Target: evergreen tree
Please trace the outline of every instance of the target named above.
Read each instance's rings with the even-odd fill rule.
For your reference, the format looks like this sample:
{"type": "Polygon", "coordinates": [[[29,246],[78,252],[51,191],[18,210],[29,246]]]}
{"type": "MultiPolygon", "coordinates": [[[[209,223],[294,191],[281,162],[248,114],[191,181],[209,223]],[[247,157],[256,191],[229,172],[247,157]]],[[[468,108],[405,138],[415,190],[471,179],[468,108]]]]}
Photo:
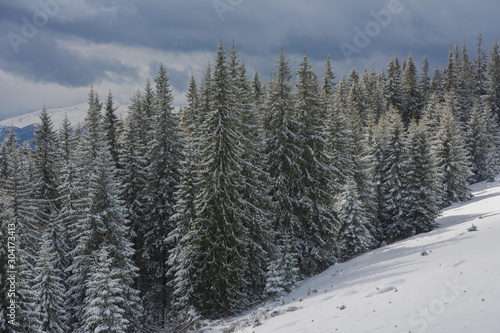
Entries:
{"type": "Polygon", "coordinates": [[[383,168],[384,176],[382,188],[383,202],[382,221],[386,238],[389,242],[404,238],[412,235],[412,227],[405,216],[405,208],[407,204],[407,185],[408,183],[406,171],[408,167],[407,152],[404,139],[405,133],[401,118],[397,112],[393,109],[389,115],[386,142],[387,145],[384,152],[383,168]]]}
{"type": "Polygon", "coordinates": [[[483,115],[485,123],[486,131],[488,134],[489,139],[488,142],[487,169],[487,181],[494,181],[495,177],[500,171],[500,126],[498,123],[498,119],[497,115],[493,113],[492,109],[486,103],[483,107],[483,115]]]}
{"type": "Polygon", "coordinates": [[[319,84],[316,74],[309,63],[305,54],[297,72],[296,93],[296,118],[299,125],[298,133],[300,153],[302,157],[298,162],[299,174],[296,185],[298,198],[297,215],[302,234],[299,240],[299,264],[303,273],[307,275],[314,274],[323,270],[335,261],[335,235],[338,222],[336,214],[333,209],[330,187],[332,183],[328,156],[326,152],[326,134],[323,121],[325,117],[324,108],[319,90],[319,84]]]}
{"type": "MultiPolygon", "coordinates": [[[[144,112],[141,93],[137,91],[132,98],[121,139],[120,163],[120,168],[119,172],[121,185],[120,197],[123,201],[126,208],[126,213],[125,218],[129,221],[131,237],[133,243],[136,251],[134,259],[136,266],[141,268],[147,265],[147,261],[138,251],[144,242],[143,228],[147,214],[146,208],[147,202],[147,166],[148,120],[144,112]]],[[[147,320],[150,321],[149,314],[158,310],[158,305],[151,302],[152,294],[156,295],[157,292],[149,282],[150,281],[146,273],[139,275],[137,283],[143,293],[142,299],[146,312],[147,320]]]]}
{"type": "MultiPolygon", "coordinates": [[[[298,196],[295,182],[300,174],[299,163],[301,158],[298,140],[298,124],[293,115],[294,111],[293,107],[294,103],[293,89],[291,81],[292,76],[290,66],[285,54],[282,49],[269,86],[267,101],[267,106],[270,116],[270,136],[267,140],[267,161],[268,169],[271,179],[270,194],[274,212],[272,223],[275,239],[273,243],[277,245],[277,249],[274,251],[268,274],[268,279],[273,279],[273,271],[283,272],[288,271],[293,274],[298,274],[298,262],[289,262],[297,267],[284,267],[283,257],[295,258],[297,260],[298,253],[297,240],[300,235],[301,227],[295,210],[298,205],[298,196]]],[[[282,288],[286,291],[288,281],[282,280],[282,288]]],[[[266,282],[276,288],[275,280],[266,282]]]]}
{"type": "Polygon", "coordinates": [[[418,89],[420,90],[420,94],[419,109],[421,113],[425,107],[430,97],[431,93],[431,79],[429,76],[430,65],[429,64],[428,57],[424,55],[424,58],[418,83],[418,89]]]}
{"type": "Polygon", "coordinates": [[[68,270],[72,273],[69,279],[72,287],[69,294],[74,304],[79,304],[75,309],[78,320],[74,332],[87,332],[86,310],[90,305],[91,300],[85,297],[88,284],[91,279],[95,255],[104,244],[109,251],[109,256],[114,259],[111,269],[115,271],[120,282],[121,294],[125,315],[129,322],[126,332],[137,332],[140,328],[141,305],[140,307],[138,293],[132,286],[137,274],[137,269],[134,265],[131,258],[133,254],[132,244],[128,237],[129,231],[122,204],[118,198],[118,192],[113,162],[108,147],[104,144],[98,153],[96,161],[89,184],[89,204],[81,221],[81,234],[74,249],[70,254],[73,258],[73,262],[68,270]]]}
{"type": "Polygon", "coordinates": [[[156,292],[150,295],[155,298],[149,300],[160,305],[156,315],[160,321],[165,322],[168,306],[167,273],[168,269],[166,264],[171,248],[164,241],[176,226],[169,220],[174,213],[175,198],[174,193],[180,177],[179,172],[180,163],[182,156],[182,149],[177,117],[173,110],[173,97],[167,73],[164,66],[160,65],[158,75],[154,78],[156,89],[151,127],[149,135],[147,158],[148,167],[146,195],[147,200],[145,210],[147,214],[139,231],[144,238],[139,250],[139,255],[144,262],[140,265],[142,276],[146,278],[146,283],[156,292]]]}
{"type": "Polygon", "coordinates": [[[328,56],[325,65],[323,75],[323,83],[321,89],[322,94],[325,100],[333,99],[334,96],[336,83],[335,82],[336,76],[333,70],[333,66],[331,64],[331,58],[329,54],[328,56]]]}
{"type": "Polygon", "coordinates": [[[373,202],[371,223],[372,227],[370,231],[377,242],[381,243],[385,242],[385,225],[383,224],[384,218],[385,201],[384,200],[384,181],[386,177],[386,169],[385,164],[387,145],[387,141],[388,115],[382,115],[375,127],[371,135],[367,136],[367,140],[369,152],[368,172],[372,179],[371,195],[373,202]]]}
{"type": "Polygon", "coordinates": [[[488,95],[487,99],[490,104],[493,111],[497,116],[497,120],[500,125],[500,55],[498,42],[495,42],[490,53],[490,60],[488,64],[488,74],[489,86],[488,95]]]}
{"type": "Polygon", "coordinates": [[[282,235],[282,241],[273,259],[269,264],[267,270],[265,287],[264,292],[267,297],[271,299],[276,299],[291,291],[293,287],[297,286],[299,273],[297,257],[292,248],[292,241],[289,234],[282,235]]]}
{"type": "Polygon", "coordinates": [[[200,129],[200,147],[201,167],[199,174],[199,194],[195,201],[196,217],[186,238],[186,243],[179,255],[179,265],[175,277],[180,277],[175,286],[177,295],[183,294],[186,300],[179,303],[185,306],[179,311],[186,312],[193,308],[203,316],[213,318],[232,314],[244,307],[248,298],[246,276],[247,260],[245,248],[248,244],[247,230],[243,225],[244,218],[241,208],[241,190],[243,185],[240,175],[241,166],[240,159],[243,152],[238,142],[242,138],[236,121],[242,117],[234,106],[235,98],[230,79],[226,53],[221,42],[217,50],[211,88],[210,109],[200,129]]]}
{"type": "Polygon", "coordinates": [[[242,154],[240,159],[243,187],[240,191],[242,199],[241,205],[244,226],[248,232],[248,242],[245,254],[248,258],[247,276],[249,295],[257,299],[261,296],[265,286],[265,279],[270,239],[270,218],[269,205],[270,199],[267,194],[269,180],[269,176],[265,171],[265,164],[261,157],[264,153],[263,143],[264,139],[259,127],[259,121],[258,111],[252,97],[251,83],[249,82],[245,66],[239,58],[234,42],[229,54],[228,65],[232,89],[234,90],[235,103],[233,107],[236,109],[235,116],[240,115],[237,125],[241,134],[240,144],[242,148],[242,154]]]}
{"type": "Polygon", "coordinates": [[[486,74],[488,69],[487,58],[486,50],[485,52],[482,48],[482,36],[483,35],[479,34],[477,44],[477,57],[474,62],[474,83],[475,81],[474,90],[474,95],[477,99],[481,98],[486,95],[487,95],[488,91],[488,80],[486,74]]]}
{"type": "Polygon", "coordinates": [[[472,110],[469,121],[467,124],[467,140],[466,145],[471,159],[473,176],[469,180],[472,182],[478,182],[486,180],[493,180],[499,169],[499,146],[498,144],[499,140],[498,125],[494,116],[492,116],[487,106],[480,106],[475,104],[472,110]]]}
{"type": "Polygon", "coordinates": [[[440,101],[444,101],[444,97],[445,91],[444,84],[443,73],[440,69],[436,67],[431,82],[431,95],[436,94],[439,100],[440,101]]]}
{"type": "Polygon", "coordinates": [[[35,126],[33,143],[35,147],[33,159],[35,163],[37,182],[37,197],[40,199],[41,213],[48,226],[49,219],[57,213],[58,209],[56,201],[58,197],[57,189],[58,184],[56,168],[58,162],[56,152],[56,133],[53,129],[53,125],[49,114],[44,106],[40,114],[40,122],[35,126]]]}
{"type": "Polygon", "coordinates": [[[60,266],[57,262],[58,258],[52,250],[52,244],[51,235],[47,232],[43,235],[42,239],[35,270],[37,275],[34,280],[34,284],[33,289],[37,296],[36,301],[36,312],[39,314],[41,323],[39,332],[54,333],[59,333],[66,332],[69,328],[65,323],[67,319],[66,312],[63,307],[65,292],[66,291],[61,276],[61,271],[57,268],[60,266]]]}
{"type": "Polygon", "coordinates": [[[121,279],[113,268],[113,259],[104,244],[101,249],[97,254],[95,262],[91,267],[90,274],[87,283],[87,287],[85,295],[85,305],[83,317],[84,327],[84,332],[100,333],[98,332],[115,333],[124,333],[129,331],[128,327],[130,323],[125,314],[126,301],[122,296],[124,292],[121,279]]]}
{"type": "Polygon", "coordinates": [[[67,308],[71,310],[70,323],[74,332],[84,332],[86,324],[83,319],[86,305],[85,298],[86,283],[89,278],[93,263],[93,257],[105,243],[113,260],[113,269],[117,272],[122,284],[125,314],[130,323],[126,332],[135,332],[141,328],[140,318],[142,309],[139,303],[138,293],[132,286],[137,275],[137,270],[132,261],[133,250],[130,238],[128,222],[124,217],[125,213],[123,204],[119,199],[118,184],[115,167],[110,150],[103,132],[98,99],[92,88],[89,97],[89,108],[84,126],[85,129],[77,152],[79,164],[76,168],[78,176],[77,183],[78,196],[83,201],[79,204],[82,215],[76,225],[75,248],[68,254],[74,259],[66,271],[69,275],[68,282],[70,288],[68,292],[67,308]]]}
{"type": "Polygon", "coordinates": [[[406,172],[406,205],[404,208],[405,219],[411,224],[411,232],[416,234],[430,231],[437,226],[435,220],[439,214],[441,194],[439,188],[440,179],[436,167],[436,163],[432,156],[429,138],[429,134],[423,124],[418,124],[414,120],[409,127],[406,142],[408,162],[406,172]]]}
{"type": "Polygon", "coordinates": [[[470,179],[471,182],[477,182],[482,181],[488,178],[487,161],[489,141],[489,134],[487,131],[485,121],[479,107],[476,102],[473,108],[467,126],[467,140],[466,145],[471,159],[473,176],[470,179]]]}
{"type": "Polygon", "coordinates": [[[60,251],[54,249],[57,256],[59,268],[65,283],[67,278],[66,270],[70,263],[70,259],[67,254],[75,245],[74,241],[79,233],[78,225],[83,213],[83,207],[85,199],[82,194],[85,190],[79,172],[82,168],[78,148],[78,140],[82,131],[81,127],[73,128],[66,116],[59,131],[58,140],[58,151],[57,153],[60,158],[59,167],[59,185],[57,189],[59,196],[57,201],[60,208],[52,227],[53,231],[51,238],[56,248],[61,249],[60,251]],[[62,256],[58,254],[66,254],[62,256]]]}
{"type": "Polygon", "coordinates": [[[262,136],[267,136],[270,129],[269,126],[269,116],[268,111],[265,106],[266,91],[266,87],[260,78],[257,70],[255,70],[252,80],[251,85],[251,93],[253,102],[256,109],[257,116],[259,123],[259,127],[261,128],[262,136]]]}
{"type": "Polygon", "coordinates": [[[391,57],[388,67],[387,72],[387,77],[385,81],[385,96],[387,103],[387,107],[391,106],[399,110],[401,105],[402,83],[402,77],[401,68],[398,57],[394,58],[391,57]]]}
{"type": "Polygon", "coordinates": [[[105,104],[105,113],[103,119],[104,124],[103,129],[105,131],[105,135],[111,154],[113,160],[117,169],[119,168],[119,141],[118,139],[120,131],[121,125],[119,120],[115,113],[117,109],[114,102],[112,93],[110,89],[105,104]]]}
{"type": "Polygon", "coordinates": [[[411,53],[410,53],[405,66],[402,78],[401,89],[401,108],[399,111],[402,117],[403,122],[407,128],[411,120],[412,119],[419,119],[420,115],[420,107],[421,93],[419,89],[418,84],[417,70],[411,53]]]}
{"type": "MultiPolygon", "coordinates": [[[[450,46],[448,57],[448,62],[443,74],[443,83],[444,93],[456,92],[458,89],[459,68],[458,57],[453,51],[452,47],[450,46]]],[[[456,44],[456,48],[458,51],[458,47],[456,44]]]]}
{"type": "MultiPolygon", "coordinates": [[[[194,203],[197,193],[197,189],[196,184],[198,180],[197,175],[198,169],[197,158],[196,154],[199,135],[199,122],[201,118],[199,115],[199,96],[196,81],[192,75],[189,84],[188,91],[186,95],[188,106],[181,108],[180,121],[180,126],[182,130],[184,147],[183,152],[184,158],[181,162],[181,166],[180,170],[181,176],[180,181],[175,194],[176,203],[174,208],[176,213],[171,217],[172,223],[175,223],[175,228],[169,235],[165,242],[172,244],[172,249],[169,256],[168,264],[170,268],[169,273],[170,276],[175,276],[177,266],[179,265],[178,257],[184,245],[183,238],[188,234],[190,226],[193,225],[196,215],[194,203]]],[[[180,308],[177,303],[177,295],[173,294],[174,298],[173,304],[174,310],[180,308]]],[[[176,281],[174,277],[172,286],[175,286],[176,281]]],[[[204,85],[201,90],[205,93],[204,85]]],[[[208,76],[207,80],[211,80],[208,76]]]]}
{"type": "Polygon", "coordinates": [[[462,47],[461,56],[461,60],[459,72],[460,73],[458,85],[457,96],[458,101],[461,112],[461,116],[459,120],[463,123],[466,123],[469,119],[472,108],[475,101],[474,94],[475,83],[476,85],[473,64],[468,55],[467,50],[465,42],[462,47]]]}
{"type": "Polygon", "coordinates": [[[352,177],[348,177],[343,192],[339,199],[340,225],[337,239],[338,245],[339,259],[344,261],[363,253],[367,251],[374,245],[375,241],[369,231],[368,228],[369,221],[364,204],[359,195],[356,183],[352,177]]]}
{"type": "Polygon", "coordinates": [[[439,172],[442,176],[442,182],[443,196],[442,201],[443,205],[447,206],[455,202],[459,202],[467,200],[471,198],[470,190],[468,186],[467,179],[472,176],[469,158],[467,151],[462,143],[461,131],[457,122],[454,117],[451,105],[448,102],[443,109],[437,136],[437,145],[433,153],[436,159],[439,172]]]}

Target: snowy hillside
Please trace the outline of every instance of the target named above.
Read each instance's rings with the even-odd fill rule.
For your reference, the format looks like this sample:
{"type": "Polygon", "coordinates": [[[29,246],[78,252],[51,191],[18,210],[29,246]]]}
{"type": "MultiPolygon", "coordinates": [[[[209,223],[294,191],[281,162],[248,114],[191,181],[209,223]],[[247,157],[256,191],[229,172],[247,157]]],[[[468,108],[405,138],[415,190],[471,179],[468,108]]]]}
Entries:
{"type": "MultiPolygon", "coordinates": [[[[54,125],[54,128],[57,129],[64,119],[66,113],[70,122],[75,125],[79,122],[83,122],[88,109],[88,102],[83,103],[68,107],[48,109],[49,114],[54,125]]],[[[39,116],[41,109],[33,112],[28,113],[0,121],[0,127],[9,127],[13,126],[18,128],[22,128],[39,122],[39,116]]],[[[118,106],[116,113],[119,117],[125,114],[129,106],[118,106]]]]}
{"type": "MultiPolygon", "coordinates": [[[[0,144],[9,132],[11,127],[13,126],[20,143],[33,138],[33,134],[34,124],[38,123],[41,110],[32,112],[0,121],[0,144]]],[[[79,123],[83,123],[85,117],[88,109],[88,104],[87,102],[76,105],[62,108],[48,109],[49,114],[53,123],[53,128],[57,131],[61,124],[66,114],[71,124],[75,125],[79,123]]],[[[115,110],[118,117],[125,116],[129,106],[121,105],[115,110]]]]}
{"type": "Polygon", "coordinates": [[[284,306],[277,303],[258,306],[246,315],[230,321],[220,321],[214,327],[203,332],[227,332],[238,331],[250,333],[277,332],[296,333],[311,332],[397,332],[478,332],[487,333],[499,332],[500,322],[500,183],[498,182],[477,184],[473,186],[475,198],[469,202],[446,209],[438,220],[441,225],[438,229],[373,251],[341,264],[337,264],[322,273],[302,282],[301,286],[284,298],[284,306]],[[468,231],[474,223],[478,231],[468,231]]]}

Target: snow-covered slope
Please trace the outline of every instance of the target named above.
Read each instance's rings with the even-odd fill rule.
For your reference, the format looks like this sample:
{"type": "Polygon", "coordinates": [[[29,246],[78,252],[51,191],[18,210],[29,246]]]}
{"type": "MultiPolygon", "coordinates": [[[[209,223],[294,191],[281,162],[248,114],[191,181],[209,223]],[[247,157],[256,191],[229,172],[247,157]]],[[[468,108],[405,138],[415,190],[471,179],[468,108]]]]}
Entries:
{"type": "Polygon", "coordinates": [[[355,258],[348,262],[334,265],[324,272],[301,282],[301,286],[285,297],[283,306],[277,303],[260,305],[246,315],[230,320],[213,323],[213,327],[204,329],[205,332],[225,332],[240,331],[250,333],[279,332],[290,333],[351,332],[356,333],[373,332],[394,333],[413,332],[476,332],[487,333],[500,332],[500,182],[482,183],[473,186],[475,198],[469,202],[446,209],[438,220],[441,225],[438,229],[378,249],[355,258]],[[467,231],[473,224],[477,227],[477,231],[467,231]]]}
{"type": "MultiPolygon", "coordinates": [[[[41,110],[32,112],[0,121],[0,144],[9,132],[11,127],[13,126],[20,143],[33,138],[33,129],[35,128],[35,124],[39,122],[39,115],[41,110]]],[[[67,114],[69,120],[72,125],[75,125],[84,121],[88,108],[88,103],[83,103],[72,106],[61,108],[47,109],[53,123],[53,128],[57,131],[62,123],[65,116],[67,114]]],[[[123,105],[117,105],[116,115],[119,117],[125,117],[129,106],[123,105]]]]}
{"type": "MultiPolygon", "coordinates": [[[[67,114],[69,121],[74,125],[84,120],[88,107],[88,103],[83,103],[68,107],[51,109],[47,109],[56,130],[58,129],[64,118],[65,114],[67,114]]],[[[28,113],[0,121],[0,127],[9,127],[13,126],[18,128],[22,128],[39,122],[39,116],[41,109],[33,112],[28,113]]],[[[117,116],[125,115],[128,107],[122,105],[118,107],[116,112],[117,116]]]]}

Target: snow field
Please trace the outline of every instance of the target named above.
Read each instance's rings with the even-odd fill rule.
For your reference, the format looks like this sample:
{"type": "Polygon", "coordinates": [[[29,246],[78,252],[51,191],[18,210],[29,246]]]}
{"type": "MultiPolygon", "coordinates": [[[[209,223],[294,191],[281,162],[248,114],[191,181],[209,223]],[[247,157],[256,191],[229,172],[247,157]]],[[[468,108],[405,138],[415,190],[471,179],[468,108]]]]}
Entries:
{"type": "Polygon", "coordinates": [[[284,297],[282,306],[279,302],[263,304],[251,313],[231,320],[219,322],[217,327],[209,328],[206,332],[223,332],[238,331],[251,333],[274,332],[385,332],[499,332],[500,318],[500,186],[499,181],[492,183],[481,183],[473,186],[475,198],[468,202],[445,209],[438,221],[442,225],[434,231],[407,239],[364,254],[344,263],[334,265],[322,273],[301,282],[301,286],[284,297]],[[479,229],[474,232],[467,231],[474,224],[479,229]]]}

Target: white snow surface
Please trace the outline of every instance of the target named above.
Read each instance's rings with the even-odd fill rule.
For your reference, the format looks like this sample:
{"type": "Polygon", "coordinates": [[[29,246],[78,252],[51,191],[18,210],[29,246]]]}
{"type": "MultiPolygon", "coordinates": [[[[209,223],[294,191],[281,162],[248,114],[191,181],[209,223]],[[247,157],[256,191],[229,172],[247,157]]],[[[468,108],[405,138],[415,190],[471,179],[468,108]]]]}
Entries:
{"type": "MultiPolygon", "coordinates": [[[[63,121],[65,114],[67,114],[69,120],[72,125],[76,125],[83,122],[86,116],[88,109],[88,102],[83,103],[68,107],[49,109],[47,109],[52,121],[55,131],[59,128],[63,121]]],[[[0,127],[9,127],[13,126],[18,128],[22,128],[39,122],[40,120],[39,116],[42,109],[0,121],[0,127]]],[[[114,104],[117,109],[115,113],[119,119],[122,115],[124,119],[129,106],[114,104]]],[[[102,115],[105,111],[103,106],[102,115]]]]}
{"type": "Polygon", "coordinates": [[[322,332],[382,332],[386,333],[447,332],[500,332],[500,184],[497,176],[497,181],[476,184],[472,186],[475,198],[470,201],[447,208],[438,220],[440,227],[431,232],[413,237],[369,252],[344,263],[336,264],[320,274],[302,281],[300,286],[285,297],[283,306],[278,302],[261,304],[239,317],[211,323],[211,327],[203,328],[202,332],[244,332],[248,333],[281,332],[287,333],[322,332]],[[478,227],[476,232],[467,231],[473,224],[478,227]]]}

